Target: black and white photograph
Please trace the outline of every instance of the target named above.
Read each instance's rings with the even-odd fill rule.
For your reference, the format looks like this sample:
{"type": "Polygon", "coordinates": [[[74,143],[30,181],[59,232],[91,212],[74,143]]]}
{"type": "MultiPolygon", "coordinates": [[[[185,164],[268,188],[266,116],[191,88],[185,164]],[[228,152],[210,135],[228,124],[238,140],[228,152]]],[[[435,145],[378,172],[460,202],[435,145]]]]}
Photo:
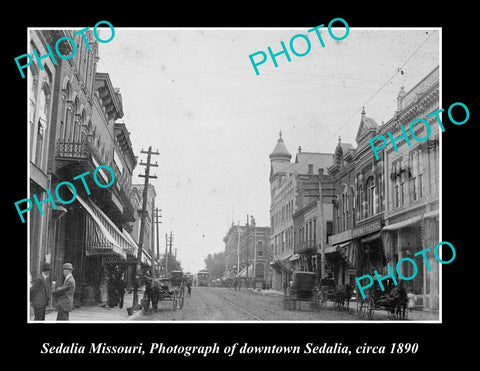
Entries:
{"type": "MultiPolygon", "coordinates": [[[[392,29],[350,27],[340,17],[322,28],[116,28],[108,21],[91,29],[30,29],[31,55],[40,55],[28,66],[30,199],[16,204],[19,216],[29,224],[29,275],[45,277],[49,296],[31,307],[46,306],[45,322],[65,319],[58,297],[64,293],[65,276],[74,276],[66,319],[73,321],[423,321],[441,321],[440,253],[435,248],[440,239],[440,125],[434,113],[441,111],[440,50],[441,30],[432,28],[392,29]],[[57,65],[46,55],[55,45],[57,65]]],[[[30,299],[37,295],[37,285],[31,285],[30,299]]]]}
{"type": "Polygon", "coordinates": [[[35,22],[18,27],[20,44],[8,51],[9,70],[20,105],[15,121],[24,128],[16,135],[23,157],[13,160],[20,176],[13,179],[8,221],[24,234],[16,243],[16,263],[25,266],[12,277],[31,353],[38,359],[52,360],[73,358],[164,359],[308,359],[413,361],[432,354],[439,349],[457,351],[463,347],[448,334],[468,312],[476,291],[470,263],[476,261],[466,243],[470,221],[464,221],[471,184],[455,183],[471,155],[475,111],[469,82],[454,77],[467,75],[467,61],[453,57],[455,35],[466,35],[444,21],[364,22],[346,12],[318,14],[317,24],[302,19],[277,25],[261,24],[177,25],[166,22],[121,21],[105,12],[81,21],[35,22]]]}

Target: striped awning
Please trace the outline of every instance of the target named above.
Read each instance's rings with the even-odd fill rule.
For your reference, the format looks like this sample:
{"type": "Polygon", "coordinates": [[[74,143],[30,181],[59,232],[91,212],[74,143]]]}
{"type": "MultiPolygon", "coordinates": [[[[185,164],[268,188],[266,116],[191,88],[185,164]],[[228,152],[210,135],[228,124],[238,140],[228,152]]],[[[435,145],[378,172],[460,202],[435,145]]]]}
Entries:
{"type": "Polygon", "coordinates": [[[240,271],[240,273],[235,276],[240,277],[244,278],[249,277],[252,278],[253,274],[253,265],[248,265],[240,271]],[[248,270],[248,277],[247,275],[247,268],[248,270]]]}
{"type": "Polygon", "coordinates": [[[130,241],[126,236],[126,232],[120,231],[116,225],[101,211],[99,207],[89,200],[85,200],[77,195],[77,199],[86,212],[86,223],[85,234],[86,256],[95,255],[116,255],[126,260],[127,254],[132,255],[137,251],[137,247],[133,240],[130,241]]]}

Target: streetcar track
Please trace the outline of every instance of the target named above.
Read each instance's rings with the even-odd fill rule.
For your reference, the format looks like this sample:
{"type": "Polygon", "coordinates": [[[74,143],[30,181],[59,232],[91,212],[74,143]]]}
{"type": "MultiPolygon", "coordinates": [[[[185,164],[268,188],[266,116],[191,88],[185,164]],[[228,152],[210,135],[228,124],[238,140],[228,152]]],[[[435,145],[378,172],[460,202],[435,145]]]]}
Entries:
{"type": "MultiPolygon", "coordinates": [[[[258,302],[254,302],[250,301],[251,304],[255,305],[260,306],[265,310],[277,316],[279,316],[292,321],[297,321],[297,320],[281,313],[273,310],[266,305],[262,303],[258,302]]],[[[229,304],[235,307],[245,313],[258,320],[264,321],[268,321],[268,319],[261,318],[256,315],[256,314],[252,313],[241,307],[232,302],[221,295],[216,296],[222,299],[229,304]]]]}

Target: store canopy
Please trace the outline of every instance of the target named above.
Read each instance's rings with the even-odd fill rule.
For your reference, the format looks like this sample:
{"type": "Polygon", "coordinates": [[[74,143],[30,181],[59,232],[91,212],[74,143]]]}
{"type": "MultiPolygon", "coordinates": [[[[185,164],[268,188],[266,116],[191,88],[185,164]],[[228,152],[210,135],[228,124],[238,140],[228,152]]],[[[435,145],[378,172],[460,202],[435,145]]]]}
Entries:
{"type": "Polygon", "coordinates": [[[85,234],[86,254],[87,256],[94,255],[118,255],[124,259],[126,259],[126,253],[122,248],[118,242],[107,229],[100,219],[87,202],[77,195],[77,199],[86,211],[86,216],[85,220],[86,222],[85,234]]]}
{"type": "Polygon", "coordinates": [[[240,273],[235,276],[243,278],[249,277],[253,277],[253,265],[249,265],[241,270],[240,273]],[[247,274],[247,268],[248,270],[248,277],[247,274]]]}
{"type": "Polygon", "coordinates": [[[296,253],[294,254],[288,259],[290,262],[300,259],[300,255],[296,253]]]}
{"type": "Polygon", "coordinates": [[[277,272],[281,272],[283,270],[289,272],[294,271],[290,268],[289,259],[290,258],[287,258],[282,260],[280,259],[270,262],[270,264],[277,272]]]}
{"type": "Polygon", "coordinates": [[[222,277],[222,278],[220,279],[225,280],[229,278],[234,278],[235,276],[235,268],[233,269],[231,269],[225,272],[225,273],[222,277]]]}
{"type": "Polygon", "coordinates": [[[416,216],[400,222],[388,225],[384,227],[383,228],[384,231],[392,230],[396,230],[407,227],[418,222],[422,220],[422,216],[416,216]]]}
{"type": "Polygon", "coordinates": [[[97,205],[90,200],[84,200],[79,195],[75,196],[86,212],[86,234],[85,238],[86,244],[86,255],[119,255],[122,259],[126,259],[128,254],[132,256],[137,256],[138,247],[132,238],[124,230],[122,231],[109,219],[97,205]]]}

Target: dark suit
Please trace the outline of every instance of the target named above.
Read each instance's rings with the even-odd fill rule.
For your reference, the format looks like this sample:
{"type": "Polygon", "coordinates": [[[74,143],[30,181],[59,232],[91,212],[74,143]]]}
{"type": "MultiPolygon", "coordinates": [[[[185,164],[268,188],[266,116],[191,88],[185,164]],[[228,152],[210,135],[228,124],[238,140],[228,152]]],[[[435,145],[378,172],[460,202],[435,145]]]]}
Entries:
{"type": "Polygon", "coordinates": [[[54,294],[57,296],[57,306],[58,304],[57,320],[69,320],[69,313],[73,308],[73,301],[75,289],[75,281],[72,275],[65,279],[65,280],[63,285],[55,290],[54,294]]]}
{"type": "Polygon", "coordinates": [[[34,313],[35,315],[34,320],[45,320],[45,310],[49,302],[51,292],[49,283],[48,283],[43,275],[39,275],[36,279],[30,289],[30,298],[31,304],[34,309],[34,313]]]}

